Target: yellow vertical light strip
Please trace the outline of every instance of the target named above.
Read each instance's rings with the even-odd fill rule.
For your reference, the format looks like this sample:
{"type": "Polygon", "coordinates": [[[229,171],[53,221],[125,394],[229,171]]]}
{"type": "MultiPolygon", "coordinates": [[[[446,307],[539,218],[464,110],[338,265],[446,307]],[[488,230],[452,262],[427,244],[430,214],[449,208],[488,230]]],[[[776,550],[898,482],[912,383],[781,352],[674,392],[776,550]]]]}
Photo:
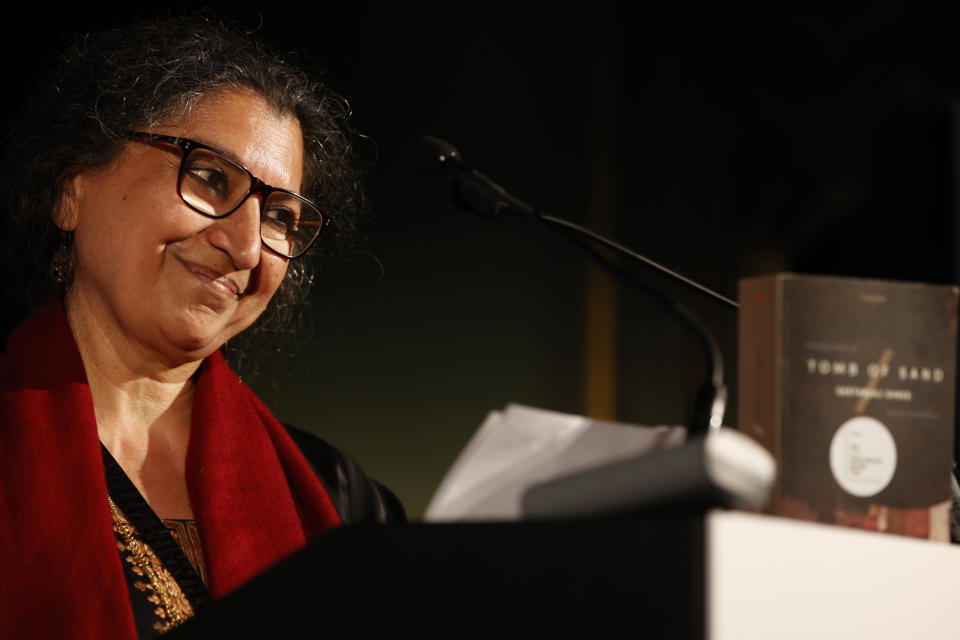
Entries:
{"type": "Polygon", "coordinates": [[[615,284],[610,277],[597,266],[590,264],[587,269],[585,300],[585,414],[594,418],[612,420],[616,418],[617,394],[617,380],[618,320],[615,284]]]}
{"type": "MultiPolygon", "coordinates": [[[[588,180],[588,226],[599,233],[610,236],[615,235],[618,203],[619,173],[619,41],[620,25],[616,3],[601,1],[593,3],[589,23],[588,72],[587,154],[588,180]]],[[[615,419],[617,415],[617,395],[618,309],[616,285],[610,275],[591,263],[587,268],[585,283],[584,388],[584,414],[599,419],[615,419]]]]}

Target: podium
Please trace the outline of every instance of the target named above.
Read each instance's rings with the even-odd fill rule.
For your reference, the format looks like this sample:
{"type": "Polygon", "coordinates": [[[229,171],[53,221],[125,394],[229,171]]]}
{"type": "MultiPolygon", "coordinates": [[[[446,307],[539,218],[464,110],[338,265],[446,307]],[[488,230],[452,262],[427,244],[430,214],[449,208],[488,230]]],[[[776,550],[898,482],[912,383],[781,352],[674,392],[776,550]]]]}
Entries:
{"type": "Polygon", "coordinates": [[[731,511],[704,513],[662,513],[622,520],[348,527],[332,531],[220,601],[208,606],[169,638],[250,637],[486,637],[709,638],[713,640],[764,638],[954,638],[952,577],[960,575],[960,550],[945,544],[731,511]]]}

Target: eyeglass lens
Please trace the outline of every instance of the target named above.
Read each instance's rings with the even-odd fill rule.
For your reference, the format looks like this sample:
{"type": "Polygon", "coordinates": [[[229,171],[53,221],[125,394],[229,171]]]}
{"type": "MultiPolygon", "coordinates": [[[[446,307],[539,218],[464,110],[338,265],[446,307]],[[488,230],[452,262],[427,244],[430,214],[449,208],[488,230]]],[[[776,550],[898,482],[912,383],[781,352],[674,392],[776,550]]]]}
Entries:
{"type": "MultiPolygon", "coordinates": [[[[250,174],[239,165],[208,149],[198,148],[191,151],[185,160],[179,183],[180,195],[187,204],[201,213],[211,216],[220,217],[229,214],[243,202],[250,192],[252,185],[250,174]]],[[[307,249],[319,233],[323,218],[320,212],[307,201],[292,194],[274,190],[261,205],[261,241],[279,254],[295,258],[307,249]]]]}

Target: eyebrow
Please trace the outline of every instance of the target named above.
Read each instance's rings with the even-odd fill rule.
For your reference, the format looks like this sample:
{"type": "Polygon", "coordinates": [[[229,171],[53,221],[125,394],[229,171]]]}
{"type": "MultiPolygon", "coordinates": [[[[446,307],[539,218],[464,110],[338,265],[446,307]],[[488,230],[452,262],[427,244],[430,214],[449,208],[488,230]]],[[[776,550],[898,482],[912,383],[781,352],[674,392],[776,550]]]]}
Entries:
{"type": "Polygon", "coordinates": [[[189,138],[185,136],[180,136],[181,138],[194,140],[196,142],[204,145],[208,147],[212,150],[222,155],[226,158],[235,162],[248,169],[247,164],[235,154],[226,150],[206,139],[199,137],[189,138]]]}
{"type": "MultiPolygon", "coordinates": [[[[157,136],[199,144],[221,155],[226,159],[236,163],[261,182],[267,183],[249,167],[247,163],[237,157],[234,153],[223,150],[220,146],[211,143],[206,139],[198,137],[189,137],[185,135],[175,135],[156,132],[144,132],[131,130],[127,133],[136,137],[157,140],[149,136],[157,136]]],[[[300,197],[310,200],[302,192],[304,180],[305,161],[301,160],[301,178],[297,183],[296,188],[281,187],[275,184],[268,184],[272,188],[291,192],[300,197]]],[[[293,176],[287,175],[282,178],[287,180],[293,176]]]]}

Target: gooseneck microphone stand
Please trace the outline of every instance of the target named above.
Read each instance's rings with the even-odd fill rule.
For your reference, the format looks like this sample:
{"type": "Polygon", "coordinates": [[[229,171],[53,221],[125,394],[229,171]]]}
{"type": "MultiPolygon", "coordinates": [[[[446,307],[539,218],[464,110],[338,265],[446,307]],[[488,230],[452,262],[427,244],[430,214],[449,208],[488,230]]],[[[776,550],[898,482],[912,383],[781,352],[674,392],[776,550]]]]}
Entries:
{"type": "Polygon", "coordinates": [[[711,298],[735,309],[740,308],[738,303],[605,237],[577,224],[544,213],[516,198],[484,175],[463,165],[458,151],[450,144],[437,138],[423,137],[418,140],[416,161],[422,174],[454,180],[453,198],[456,204],[468,212],[491,218],[507,215],[534,219],[579,248],[601,267],[619,280],[627,282],[647,294],[669,313],[686,325],[698,338],[704,353],[707,375],[698,392],[689,429],[690,435],[702,435],[717,430],[722,426],[726,405],[727,391],[723,381],[723,365],[722,354],[716,339],[699,318],[679,302],[664,295],[640,281],[598,250],[595,244],[603,246],[646,266],[655,269],[711,298]]]}

